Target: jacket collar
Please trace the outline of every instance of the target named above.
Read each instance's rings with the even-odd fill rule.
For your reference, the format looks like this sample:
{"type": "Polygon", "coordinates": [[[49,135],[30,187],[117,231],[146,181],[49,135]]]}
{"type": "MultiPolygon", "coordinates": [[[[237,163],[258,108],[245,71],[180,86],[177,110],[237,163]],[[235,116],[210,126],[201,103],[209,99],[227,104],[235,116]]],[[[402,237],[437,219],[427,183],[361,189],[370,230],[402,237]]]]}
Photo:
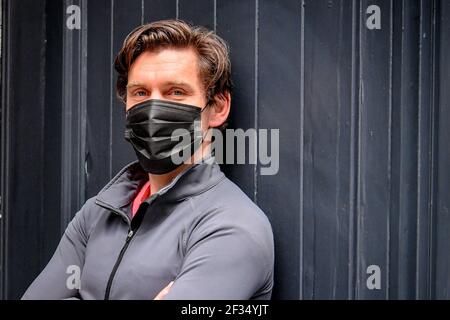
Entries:
{"type": "MultiPolygon", "coordinates": [[[[158,196],[166,201],[175,202],[200,194],[208,190],[225,178],[224,174],[221,171],[219,166],[216,162],[214,157],[209,157],[199,163],[195,164],[179,174],[173,179],[171,183],[157,192],[158,196]]],[[[96,203],[103,206],[118,210],[130,204],[134,199],[141,188],[148,180],[148,174],[143,170],[138,161],[135,161],[124,167],[99,193],[96,198],[96,203]]]]}

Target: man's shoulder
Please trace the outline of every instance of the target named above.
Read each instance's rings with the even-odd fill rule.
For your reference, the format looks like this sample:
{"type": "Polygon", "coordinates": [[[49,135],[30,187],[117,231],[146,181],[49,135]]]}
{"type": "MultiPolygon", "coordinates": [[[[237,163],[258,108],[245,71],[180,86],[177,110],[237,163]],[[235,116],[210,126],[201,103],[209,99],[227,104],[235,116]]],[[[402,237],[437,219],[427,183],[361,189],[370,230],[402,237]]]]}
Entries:
{"type": "Polygon", "coordinates": [[[217,250],[229,250],[239,259],[245,256],[256,272],[259,272],[264,279],[265,292],[270,292],[272,283],[274,256],[274,245],[272,228],[269,219],[265,214],[239,187],[230,180],[226,178],[209,190],[190,199],[192,212],[194,218],[191,222],[188,234],[192,246],[196,245],[198,241],[206,242],[210,240],[218,245],[217,250]]]}
{"type": "Polygon", "coordinates": [[[192,198],[193,208],[194,214],[197,221],[204,220],[211,224],[226,225],[241,232],[249,233],[258,237],[272,238],[272,230],[270,222],[266,215],[237,185],[227,178],[224,178],[221,182],[208,191],[196,196],[192,198]]]}
{"type": "Polygon", "coordinates": [[[96,204],[96,196],[95,196],[88,199],[76,214],[74,218],[75,221],[78,221],[78,223],[81,223],[88,229],[98,221],[101,216],[101,213],[106,210],[96,204]]]}

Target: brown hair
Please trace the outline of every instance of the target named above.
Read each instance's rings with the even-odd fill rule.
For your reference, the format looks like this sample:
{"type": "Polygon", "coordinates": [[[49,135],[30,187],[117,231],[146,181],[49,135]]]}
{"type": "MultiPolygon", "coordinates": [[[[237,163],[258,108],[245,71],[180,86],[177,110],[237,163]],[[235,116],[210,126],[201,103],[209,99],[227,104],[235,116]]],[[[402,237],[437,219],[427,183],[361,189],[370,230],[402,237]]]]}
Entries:
{"type": "Polygon", "coordinates": [[[232,90],[231,71],[231,64],[229,58],[229,50],[226,42],[213,32],[202,27],[195,27],[181,20],[162,20],[140,26],[131,32],[126,38],[121,49],[116,57],[114,65],[118,75],[116,86],[118,96],[124,101],[126,101],[126,86],[128,82],[128,72],[132,64],[140,54],[145,51],[171,47],[180,48],[193,48],[197,52],[199,60],[199,76],[203,83],[208,103],[212,102],[215,96],[219,94],[223,94],[232,90]]]}

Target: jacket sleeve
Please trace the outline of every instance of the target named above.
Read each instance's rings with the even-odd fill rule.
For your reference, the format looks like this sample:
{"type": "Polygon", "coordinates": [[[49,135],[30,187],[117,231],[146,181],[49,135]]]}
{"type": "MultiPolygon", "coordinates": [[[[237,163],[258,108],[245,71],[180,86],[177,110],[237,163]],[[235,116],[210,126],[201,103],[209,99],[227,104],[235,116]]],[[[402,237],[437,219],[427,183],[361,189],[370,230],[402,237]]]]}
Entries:
{"type": "Polygon", "coordinates": [[[181,269],[165,299],[177,299],[181,300],[200,299],[224,299],[229,300],[270,299],[273,282],[273,265],[274,261],[272,232],[269,224],[260,224],[260,228],[250,230],[232,222],[225,222],[212,217],[198,224],[187,240],[186,253],[181,269]]]}
{"type": "Polygon", "coordinates": [[[31,284],[22,297],[22,299],[69,299],[78,298],[78,290],[80,282],[81,271],[84,264],[85,250],[87,241],[86,224],[86,214],[88,203],[86,203],[80,211],[75,216],[66,229],[53,256],[47,265],[37,278],[31,284]]]}

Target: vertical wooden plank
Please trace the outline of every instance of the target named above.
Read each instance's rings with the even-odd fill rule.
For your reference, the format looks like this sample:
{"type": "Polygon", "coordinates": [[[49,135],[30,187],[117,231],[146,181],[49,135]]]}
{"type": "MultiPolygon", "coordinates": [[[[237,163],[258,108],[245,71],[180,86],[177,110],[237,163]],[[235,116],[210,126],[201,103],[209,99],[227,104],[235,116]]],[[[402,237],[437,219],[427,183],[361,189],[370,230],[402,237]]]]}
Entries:
{"type": "MultiPolygon", "coordinates": [[[[40,263],[40,269],[34,270],[29,275],[31,280],[37,275],[50,259],[60,240],[61,231],[61,169],[62,147],[62,135],[60,134],[62,130],[62,110],[61,105],[63,92],[61,79],[62,71],[62,53],[63,47],[62,41],[63,29],[65,25],[65,16],[62,14],[63,10],[63,5],[62,1],[47,1],[45,4],[46,18],[46,24],[45,57],[40,57],[45,60],[45,78],[40,78],[45,87],[44,108],[43,107],[44,117],[43,121],[44,129],[44,150],[41,160],[44,167],[43,196],[42,229],[40,229],[41,234],[42,248],[40,263]]],[[[22,183],[27,183],[25,178],[22,183]]]]}
{"type": "Polygon", "coordinates": [[[420,14],[418,1],[393,2],[394,31],[393,40],[394,47],[393,52],[393,100],[391,138],[392,138],[391,177],[391,208],[390,227],[391,233],[390,242],[390,285],[389,298],[396,299],[413,299],[415,295],[415,281],[417,222],[417,157],[418,129],[417,125],[418,103],[419,56],[419,30],[420,24],[417,18],[420,14]]]}
{"type": "Polygon", "coordinates": [[[63,40],[63,52],[62,57],[63,61],[62,84],[62,129],[61,134],[62,138],[61,163],[61,235],[74,215],[83,204],[85,200],[85,173],[86,96],[86,53],[87,9],[85,0],[72,1],[66,0],[63,3],[63,7],[62,16],[66,18],[66,10],[71,4],[80,7],[81,21],[80,29],[70,29],[66,27],[64,22],[63,40]]]}
{"type": "Polygon", "coordinates": [[[359,103],[360,89],[359,85],[360,63],[360,30],[363,26],[360,25],[361,17],[360,2],[356,0],[352,0],[352,8],[351,21],[352,25],[351,34],[351,89],[351,101],[350,138],[351,142],[350,149],[349,193],[348,197],[349,201],[349,221],[348,225],[349,235],[349,253],[348,284],[348,299],[355,299],[356,293],[357,269],[357,257],[358,259],[357,246],[358,235],[357,231],[358,205],[357,199],[359,191],[359,163],[358,159],[359,149],[359,103]]]}
{"type": "Polygon", "coordinates": [[[6,300],[8,296],[9,270],[9,259],[8,255],[9,239],[9,224],[7,212],[9,212],[10,204],[10,192],[11,182],[10,178],[11,164],[11,113],[9,109],[11,98],[11,82],[9,81],[11,78],[11,44],[12,42],[11,37],[13,33],[11,28],[12,24],[12,13],[15,12],[7,2],[2,2],[2,8],[1,53],[1,123],[1,155],[1,186],[0,193],[1,201],[0,206],[1,210],[0,229],[1,244],[0,253],[0,262],[1,266],[0,275],[1,276],[0,283],[0,297],[6,300]]]}
{"type": "Polygon", "coordinates": [[[415,283],[416,287],[416,299],[431,299],[433,296],[432,292],[433,258],[431,249],[433,245],[432,238],[432,219],[433,217],[432,208],[434,172],[433,173],[435,157],[434,136],[435,130],[434,126],[435,108],[433,101],[434,80],[433,77],[433,66],[435,62],[433,47],[436,41],[432,24],[433,6],[433,2],[426,0],[420,0],[419,63],[419,93],[418,116],[418,147],[417,151],[418,157],[417,180],[418,178],[417,201],[417,240],[416,273],[415,283]]]}
{"type": "Polygon", "coordinates": [[[392,81],[391,85],[392,95],[391,124],[390,129],[391,144],[390,149],[392,150],[390,162],[391,167],[390,210],[392,214],[389,217],[389,264],[388,268],[389,280],[389,287],[388,296],[393,298],[398,297],[399,289],[399,277],[400,269],[399,265],[402,248],[400,246],[400,238],[401,208],[400,194],[401,184],[400,178],[402,167],[401,159],[402,155],[401,149],[402,147],[401,141],[403,129],[401,125],[402,112],[401,108],[402,100],[402,88],[403,66],[402,61],[404,54],[404,40],[402,31],[404,20],[403,1],[394,1],[392,9],[392,27],[390,31],[393,45],[391,58],[392,76],[392,81]]]}
{"type": "MultiPolygon", "coordinates": [[[[270,219],[274,233],[276,258],[275,263],[275,286],[273,294],[273,299],[301,299],[301,270],[300,259],[302,231],[300,221],[301,202],[299,197],[301,190],[301,168],[302,164],[301,147],[303,115],[301,111],[301,80],[302,74],[300,54],[301,50],[301,18],[302,4],[298,1],[284,0],[279,2],[263,1],[259,2],[258,63],[258,129],[268,130],[268,139],[271,135],[270,130],[279,130],[279,141],[271,141],[267,149],[273,161],[272,166],[279,160],[279,171],[274,175],[261,175],[261,165],[258,166],[258,204],[270,219]],[[279,155],[270,153],[270,146],[279,142],[279,155]]],[[[241,90],[238,86],[235,91],[241,90]]]]}
{"type": "Polygon", "coordinates": [[[178,14],[178,18],[182,19],[197,25],[203,26],[211,30],[215,30],[215,19],[214,15],[215,11],[215,0],[178,0],[178,7],[179,5],[178,14]]]}
{"type": "MultiPolygon", "coordinates": [[[[255,128],[255,108],[256,104],[255,93],[255,66],[256,12],[255,1],[248,1],[244,2],[237,0],[217,0],[217,22],[216,29],[217,33],[227,41],[230,47],[230,55],[232,67],[232,76],[236,89],[232,98],[232,103],[229,121],[229,128],[240,128],[245,131],[250,128],[255,128]]],[[[238,184],[241,188],[250,198],[255,199],[255,165],[251,164],[228,165],[223,166],[225,172],[229,178],[238,184]]]]}
{"type": "Polygon", "coordinates": [[[392,105],[391,96],[392,92],[391,65],[392,46],[391,29],[392,1],[369,1],[365,0],[361,2],[360,57],[360,93],[359,126],[359,174],[358,211],[358,242],[357,247],[358,261],[356,299],[384,299],[388,298],[389,238],[390,198],[391,169],[390,165],[391,157],[391,111],[392,105]],[[371,30],[366,27],[366,19],[370,16],[365,12],[370,5],[379,5],[381,16],[381,30],[375,29],[371,30]],[[381,288],[371,290],[367,287],[368,269],[372,264],[380,268],[381,288]]]}
{"type": "Polygon", "coordinates": [[[8,240],[6,235],[7,231],[6,218],[6,213],[8,209],[9,187],[9,171],[6,169],[9,168],[9,113],[7,108],[9,87],[7,82],[5,83],[4,79],[7,79],[8,72],[7,67],[7,60],[9,57],[9,39],[8,34],[9,28],[5,27],[9,20],[9,5],[5,2],[0,2],[1,28],[1,40],[0,38],[1,54],[0,60],[1,66],[1,79],[2,83],[1,87],[0,126],[0,209],[0,299],[6,299],[7,261],[6,249],[8,240]]]}
{"type": "MultiPolygon", "coordinates": [[[[392,9],[392,27],[389,31],[391,35],[393,44],[391,60],[392,72],[392,95],[391,99],[392,103],[391,117],[390,138],[391,150],[392,150],[390,162],[391,169],[390,206],[391,215],[389,217],[389,247],[389,265],[387,271],[389,275],[389,288],[388,295],[393,298],[398,297],[399,289],[399,281],[398,283],[400,269],[399,264],[399,256],[401,255],[400,238],[400,220],[401,215],[400,206],[400,195],[401,183],[399,178],[402,166],[401,159],[401,143],[402,133],[401,122],[402,114],[401,110],[402,98],[402,86],[403,66],[402,61],[404,53],[403,31],[402,31],[404,20],[403,1],[394,1],[392,9]]],[[[382,18],[386,19],[385,13],[382,18]]]]}
{"type": "Polygon", "coordinates": [[[438,130],[437,145],[438,151],[436,203],[436,218],[435,222],[436,226],[436,257],[436,275],[435,279],[437,299],[449,299],[450,297],[450,262],[450,252],[449,248],[450,238],[450,199],[449,195],[450,191],[450,149],[449,145],[450,129],[450,92],[449,88],[450,78],[450,62],[448,58],[450,55],[450,42],[448,37],[450,30],[450,3],[447,1],[437,1],[437,36],[439,40],[438,53],[438,65],[436,65],[436,69],[438,80],[438,89],[436,96],[438,105],[438,130]]]}
{"type": "Polygon", "coordinates": [[[8,84],[6,103],[3,107],[3,112],[7,107],[9,132],[2,131],[7,135],[2,138],[7,140],[2,150],[8,154],[7,168],[9,180],[6,185],[8,198],[3,200],[7,203],[5,214],[6,232],[5,236],[7,240],[5,251],[6,260],[5,277],[6,298],[17,299],[27,286],[42,265],[42,250],[44,179],[44,164],[42,160],[44,149],[44,125],[45,61],[43,57],[45,53],[45,7],[40,2],[26,1],[19,2],[8,2],[7,31],[8,48],[6,54],[6,77],[3,82],[8,84]]]}
{"type": "Polygon", "coordinates": [[[352,57],[351,53],[352,43],[352,5],[350,1],[305,1],[305,144],[304,175],[305,183],[303,208],[305,215],[304,230],[305,298],[323,299],[348,298],[348,273],[349,250],[350,201],[349,194],[350,190],[351,124],[351,77],[352,57]]]}
{"type": "Polygon", "coordinates": [[[110,99],[115,96],[114,88],[110,85],[113,69],[113,55],[110,44],[112,43],[111,16],[111,6],[112,2],[110,0],[88,1],[88,39],[87,48],[88,52],[87,67],[88,82],[87,91],[87,126],[86,157],[86,198],[96,195],[101,188],[107,183],[111,173],[110,150],[111,141],[110,130],[110,99]]]}
{"type": "MultiPolygon", "coordinates": [[[[110,160],[110,179],[123,167],[130,162],[136,160],[136,156],[130,144],[124,140],[125,120],[125,104],[117,98],[115,86],[116,86],[117,73],[115,71],[111,79],[110,124],[111,143],[109,156],[110,160]]],[[[142,18],[142,0],[113,0],[112,5],[112,22],[111,26],[112,40],[111,47],[112,55],[111,64],[122,46],[125,37],[135,28],[141,24],[142,18]]]]}

